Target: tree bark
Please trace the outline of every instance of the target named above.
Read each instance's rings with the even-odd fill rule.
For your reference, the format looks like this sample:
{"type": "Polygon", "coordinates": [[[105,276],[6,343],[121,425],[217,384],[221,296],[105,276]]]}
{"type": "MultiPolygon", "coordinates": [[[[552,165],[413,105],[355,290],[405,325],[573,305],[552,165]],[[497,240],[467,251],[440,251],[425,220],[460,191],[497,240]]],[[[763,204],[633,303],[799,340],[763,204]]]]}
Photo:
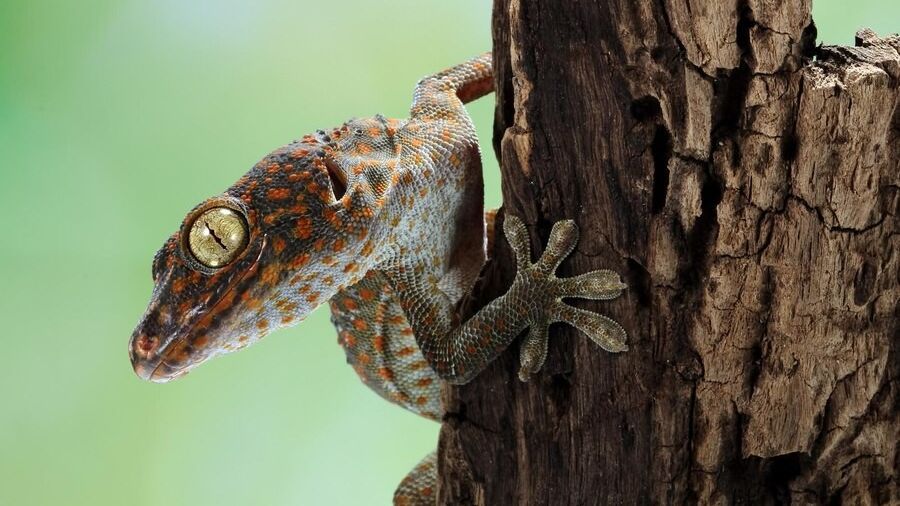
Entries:
{"type": "MultiPolygon", "coordinates": [[[[815,47],[809,0],[495,0],[493,27],[497,98],[495,147],[502,169],[504,212],[521,216],[532,231],[534,251],[541,251],[554,221],[573,217],[581,228],[581,241],[559,275],[572,275],[599,268],[615,268],[631,288],[615,302],[574,303],[612,316],[629,331],[629,352],[608,355],[570,327],[553,328],[549,357],[543,372],[527,383],[517,381],[517,344],[470,384],[444,390],[448,413],[440,435],[440,504],[810,504],[898,503],[898,396],[900,296],[900,38],[859,31],[855,47],[815,47]]],[[[501,294],[510,285],[515,265],[504,239],[497,238],[476,297],[482,302],[501,294]]]]}

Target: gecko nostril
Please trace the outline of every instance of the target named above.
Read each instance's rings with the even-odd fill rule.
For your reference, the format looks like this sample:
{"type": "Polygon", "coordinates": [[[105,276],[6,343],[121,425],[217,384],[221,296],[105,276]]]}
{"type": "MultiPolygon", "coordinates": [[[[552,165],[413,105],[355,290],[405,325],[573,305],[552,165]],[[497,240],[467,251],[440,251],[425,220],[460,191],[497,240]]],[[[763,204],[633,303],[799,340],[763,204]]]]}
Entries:
{"type": "Polygon", "coordinates": [[[158,341],[156,337],[146,336],[141,336],[137,341],[137,346],[140,351],[147,353],[151,352],[155,347],[158,341]]]}

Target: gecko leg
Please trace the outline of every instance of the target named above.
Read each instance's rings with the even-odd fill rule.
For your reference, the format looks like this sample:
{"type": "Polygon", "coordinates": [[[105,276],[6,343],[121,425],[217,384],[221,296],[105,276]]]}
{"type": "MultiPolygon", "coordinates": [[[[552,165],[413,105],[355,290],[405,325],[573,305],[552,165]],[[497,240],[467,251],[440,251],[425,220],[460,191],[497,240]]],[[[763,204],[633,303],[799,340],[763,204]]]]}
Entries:
{"type": "Polygon", "coordinates": [[[541,369],[546,358],[548,341],[548,328],[551,323],[564,322],[577,328],[603,349],[610,352],[620,352],[628,350],[625,344],[626,333],[618,323],[608,317],[568,305],[562,299],[571,297],[599,300],[608,300],[618,297],[627,286],[614,271],[599,270],[568,278],[557,278],[554,273],[562,261],[571,253],[578,241],[578,228],[572,220],[558,221],[552,229],[546,250],[537,262],[532,263],[527,230],[521,220],[514,216],[507,216],[504,225],[504,232],[515,254],[518,272],[515,283],[525,283],[543,288],[533,293],[536,297],[543,298],[543,309],[530,325],[529,332],[521,346],[519,378],[525,382],[531,374],[541,369]]]}
{"type": "Polygon", "coordinates": [[[385,271],[402,297],[401,302],[424,357],[436,374],[446,381],[456,384],[467,383],[501,353],[524,330],[531,329],[523,347],[523,367],[519,375],[523,378],[540,369],[546,355],[547,328],[551,323],[562,322],[575,326],[604,349],[611,352],[626,351],[626,334],[622,327],[607,317],[565,304],[564,298],[610,299],[618,296],[626,286],[614,271],[600,270],[569,278],[557,278],[554,273],[559,265],[574,248],[578,238],[576,225],[570,220],[558,222],[553,228],[546,250],[538,261],[531,262],[527,229],[518,217],[507,215],[503,225],[504,233],[516,256],[517,274],[507,293],[492,301],[463,323],[454,322],[452,316],[453,306],[443,292],[414,274],[423,269],[415,264],[395,264],[385,271]]]}

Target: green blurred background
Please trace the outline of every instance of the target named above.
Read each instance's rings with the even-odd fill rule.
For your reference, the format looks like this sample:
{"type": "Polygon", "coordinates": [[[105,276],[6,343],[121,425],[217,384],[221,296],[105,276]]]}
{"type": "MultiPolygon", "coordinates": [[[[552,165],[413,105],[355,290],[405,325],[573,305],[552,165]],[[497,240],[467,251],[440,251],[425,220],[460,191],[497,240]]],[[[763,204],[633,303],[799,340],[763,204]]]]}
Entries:
{"type": "MultiPolygon", "coordinates": [[[[405,117],[416,79],[490,48],[490,2],[411,0],[383,2],[123,0],[119,1],[1,0],[0,9],[0,309],[3,366],[0,381],[0,505],[249,505],[388,504],[395,485],[436,444],[438,426],[386,403],[361,385],[348,366],[323,309],[297,327],[279,332],[247,351],[211,362],[184,379],[164,386],[141,382],[131,371],[125,344],[149,297],[151,256],[194,204],[226,187],[269,150],[313,130],[337,125],[350,117],[375,114],[405,117]]],[[[883,33],[900,28],[900,6],[895,2],[818,0],[814,12],[821,42],[850,43],[857,27],[869,26],[883,33]]],[[[498,172],[490,147],[492,98],[470,106],[483,142],[489,206],[499,205],[498,172]]]]}

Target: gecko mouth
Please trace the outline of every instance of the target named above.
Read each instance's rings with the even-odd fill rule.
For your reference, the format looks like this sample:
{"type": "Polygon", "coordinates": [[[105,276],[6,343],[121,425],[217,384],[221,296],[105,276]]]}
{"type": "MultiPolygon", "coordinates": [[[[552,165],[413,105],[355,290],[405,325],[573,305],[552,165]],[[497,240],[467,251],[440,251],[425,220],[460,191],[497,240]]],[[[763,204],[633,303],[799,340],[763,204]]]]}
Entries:
{"type": "Polygon", "coordinates": [[[157,383],[164,383],[178,378],[186,374],[193,368],[215,355],[214,339],[206,343],[190,342],[194,329],[204,316],[218,312],[223,301],[228,300],[228,295],[249,276],[256,272],[266,246],[266,241],[264,236],[257,258],[241,275],[231,282],[209,309],[194,317],[191,322],[175,332],[170,339],[165,340],[159,336],[143,334],[140,330],[142,326],[138,327],[129,344],[129,353],[134,371],[140,378],[157,383]]]}

